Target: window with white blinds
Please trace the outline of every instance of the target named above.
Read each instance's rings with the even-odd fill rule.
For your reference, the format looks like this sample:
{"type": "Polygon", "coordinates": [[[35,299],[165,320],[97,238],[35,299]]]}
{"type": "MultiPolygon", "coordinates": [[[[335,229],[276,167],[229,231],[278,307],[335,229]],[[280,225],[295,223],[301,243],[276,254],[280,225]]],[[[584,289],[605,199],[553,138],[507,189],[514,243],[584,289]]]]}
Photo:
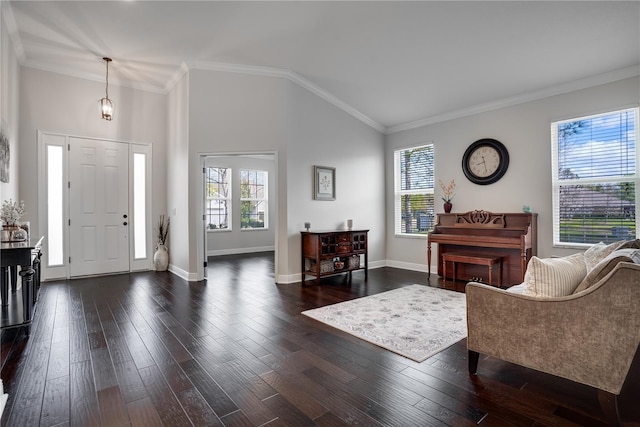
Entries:
{"type": "Polygon", "coordinates": [[[241,229],[264,229],[268,228],[268,208],[267,189],[268,175],[267,171],[253,170],[240,170],[240,183],[241,197],[240,201],[241,207],[241,229]]]}
{"type": "Polygon", "coordinates": [[[395,234],[400,235],[426,235],[433,226],[434,218],[434,149],[433,144],[429,144],[394,151],[395,211],[395,234]]]}
{"type": "Polygon", "coordinates": [[[638,230],[636,214],[640,193],[640,177],[638,173],[639,154],[637,149],[638,133],[638,107],[596,115],[557,122],[551,124],[552,148],[553,225],[554,246],[582,246],[600,242],[608,243],[620,240],[637,238],[638,230]]]}

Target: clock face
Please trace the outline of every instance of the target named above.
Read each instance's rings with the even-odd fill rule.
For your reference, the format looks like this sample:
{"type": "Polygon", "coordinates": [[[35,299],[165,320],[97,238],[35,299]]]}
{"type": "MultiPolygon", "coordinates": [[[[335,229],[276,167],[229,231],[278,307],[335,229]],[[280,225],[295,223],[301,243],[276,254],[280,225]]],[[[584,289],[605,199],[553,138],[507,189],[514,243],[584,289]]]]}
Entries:
{"type": "Polygon", "coordinates": [[[463,156],[462,163],[463,172],[470,181],[480,185],[485,185],[493,183],[497,181],[505,174],[509,164],[509,155],[505,146],[497,140],[491,139],[482,139],[475,142],[468,147],[463,156]]]}
{"type": "Polygon", "coordinates": [[[468,164],[469,171],[478,177],[485,178],[496,172],[500,164],[500,154],[493,146],[480,146],[473,151],[469,157],[468,164]]]}

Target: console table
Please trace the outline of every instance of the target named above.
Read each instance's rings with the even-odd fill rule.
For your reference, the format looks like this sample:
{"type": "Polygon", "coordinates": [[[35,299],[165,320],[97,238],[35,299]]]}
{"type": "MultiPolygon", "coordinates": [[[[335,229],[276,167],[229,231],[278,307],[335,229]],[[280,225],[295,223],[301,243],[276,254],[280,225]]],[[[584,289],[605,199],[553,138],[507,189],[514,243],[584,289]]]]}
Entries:
{"type": "Polygon", "coordinates": [[[368,269],[368,230],[334,230],[336,231],[301,232],[301,259],[302,281],[303,286],[307,275],[314,276],[318,284],[321,277],[342,273],[349,273],[349,279],[352,271],[363,269],[367,279],[368,269]]]}
{"type": "MultiPolygon", "coordinates": [[[[19,242],[1,243],[0,250],[0,297],[2,300],[2,322],[0,325],[3,328],[17,326],[28,326],[31,322],[38,289],[38,276],[35,281],[33,275],[37,273],[32,269],[32,261],[35,255],[39,263],[39,256],[35,254],[40,251],[40,245],[43,239],[40,239],[37,244],[31,244],[29,240],[19,242]],[[11,268],[12,290],[15,290],[17,277],[17,267],[21,268],[20,274],[23,280],[21,287],[22,319],[17,319],[10,316],[8,307],[9,301],[9,271],[11,268]]],[[[17,307],[10,311],[16,312],[17,307]]]]}

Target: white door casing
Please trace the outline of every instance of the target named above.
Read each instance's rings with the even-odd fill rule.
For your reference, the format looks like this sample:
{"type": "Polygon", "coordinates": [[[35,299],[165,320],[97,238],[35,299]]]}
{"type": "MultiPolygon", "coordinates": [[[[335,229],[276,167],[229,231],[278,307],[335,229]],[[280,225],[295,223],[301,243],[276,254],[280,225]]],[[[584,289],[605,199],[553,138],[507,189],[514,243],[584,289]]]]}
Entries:
{"type": "Polygon", "coordinates": [[[129,271],[129,214],[128,210],[129,188],[128,144],[102,140],[77,138],[73,137],[69,140],[69,252],[70,256],[69,277],[114,273],[129,271]]]}

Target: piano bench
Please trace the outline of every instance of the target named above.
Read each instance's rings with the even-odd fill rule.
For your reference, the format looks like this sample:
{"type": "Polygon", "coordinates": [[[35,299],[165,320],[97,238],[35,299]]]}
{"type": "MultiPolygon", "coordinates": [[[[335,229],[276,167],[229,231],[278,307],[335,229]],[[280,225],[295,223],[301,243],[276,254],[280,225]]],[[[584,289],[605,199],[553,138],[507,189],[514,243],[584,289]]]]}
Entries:
{"type": "Polygon", "coordinates": [[[498,267],[498,287],[502,287],[502,258],[500,257],[476,255],[457,253],[445,253],[442,255],[443,263],[443,281],[446,282],[447,272],[447,262],[451,262],[453,267],[452,276],[452,281],[456,282],[456,263],[479,265],[484,265],[488,267],[489,275],[489,284],[493,286],[493,280],[492,276],[493,268],[496,264],[498,267]]]}

